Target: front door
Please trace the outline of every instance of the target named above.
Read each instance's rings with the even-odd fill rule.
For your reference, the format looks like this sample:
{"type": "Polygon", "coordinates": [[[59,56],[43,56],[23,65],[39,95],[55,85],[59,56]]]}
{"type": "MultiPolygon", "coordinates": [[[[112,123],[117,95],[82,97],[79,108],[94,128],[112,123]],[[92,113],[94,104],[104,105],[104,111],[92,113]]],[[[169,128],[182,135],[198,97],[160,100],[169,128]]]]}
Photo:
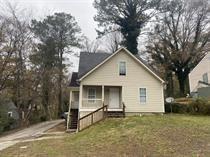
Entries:
{"type": "Polygon", "coordinates": [[[109,93],[109,108],[119,108],[119,88],[110,88],[109,93]]]}

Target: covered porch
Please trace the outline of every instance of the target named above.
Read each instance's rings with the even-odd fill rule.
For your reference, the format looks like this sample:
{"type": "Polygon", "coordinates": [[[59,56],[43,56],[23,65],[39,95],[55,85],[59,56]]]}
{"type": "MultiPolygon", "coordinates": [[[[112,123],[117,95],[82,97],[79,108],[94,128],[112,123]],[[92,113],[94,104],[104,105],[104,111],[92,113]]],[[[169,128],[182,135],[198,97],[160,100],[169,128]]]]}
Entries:
{"type": "Polygon", "coordinates": [[[106,105],[108,106],[108,111],[122,111],[123,107],[122,102],[122,86],[108,86],[100,85],[102,86],[88,85],[82,85],[84,86],[80,86],[80,96],[78,96],[82,99],[79,99],[79,105],[80,110],[85,110],[89,109],[90,110],[94,110],[106,105]]]}

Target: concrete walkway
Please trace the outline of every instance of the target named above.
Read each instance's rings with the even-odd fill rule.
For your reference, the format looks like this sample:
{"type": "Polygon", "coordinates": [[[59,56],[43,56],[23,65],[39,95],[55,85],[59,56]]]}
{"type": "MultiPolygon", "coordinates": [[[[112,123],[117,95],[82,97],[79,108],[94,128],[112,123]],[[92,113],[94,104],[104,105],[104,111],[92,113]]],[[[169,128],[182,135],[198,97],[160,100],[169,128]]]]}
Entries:
{"type": "Polygon", "coordinates": [[[53,127],[63,122],[65,120],[56,120],[52,121],[49,121],[37,124],[30,127],[16,132],[6,136],[0,138],[0,151],[7,148],[20,142],[23,142],[28,140],[32,140],[41,136],[44,132],[53,127]]]}

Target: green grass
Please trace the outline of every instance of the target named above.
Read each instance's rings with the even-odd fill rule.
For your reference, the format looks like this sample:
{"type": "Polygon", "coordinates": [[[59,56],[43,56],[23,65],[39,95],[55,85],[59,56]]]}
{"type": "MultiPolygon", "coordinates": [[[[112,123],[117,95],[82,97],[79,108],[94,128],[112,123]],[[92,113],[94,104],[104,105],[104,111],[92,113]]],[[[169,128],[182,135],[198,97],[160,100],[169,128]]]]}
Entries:
{"type": "Polygon", "coordinates": [[[91,157],[116,157],[138,157],[145,156],[143,157],[158,156],[162,157],[165,156],[173,157],[187,156],[191,157],[204,156],[210,156],[210,117],[204,116],[173,115],[166,115],[162,116],[158,115],[150,115],[152,116],[134,117],[129,117],[122,119],[108,119],[77,134],[67,134],[65,139],[47,140],[19,144],[0,152],[0,156],[5,157],[14,157],[18,156],[35,157],[75,157],[79,156],[84,157],[90,156],[91,157]],[[20,149],[21,146],[29,146],[25,149],[20,149]]]}

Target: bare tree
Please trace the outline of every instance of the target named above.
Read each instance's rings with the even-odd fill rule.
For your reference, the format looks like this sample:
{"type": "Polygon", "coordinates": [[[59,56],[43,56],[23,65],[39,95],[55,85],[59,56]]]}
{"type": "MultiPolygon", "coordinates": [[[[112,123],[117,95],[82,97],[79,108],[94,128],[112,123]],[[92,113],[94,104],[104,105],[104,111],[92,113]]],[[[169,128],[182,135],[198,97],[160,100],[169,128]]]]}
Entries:
{"type": "Polygon", "coordinates": [[[183,96],[186,92],[186,85],[189,73],[198,63],[202,59],[206,52],[206,47],[209,41],[210,37],[210,24],[209,26],[210,18],[209,6],[207,0],[196,0],[192,1],[186,0],[165,0],[162,6],[161,12],[164,12],[156,17],[157,23],[154,32],[150,34],[149,45],[148,43],[147,50],[148,52],[156,63],[162,65],[167,70],[174,72],[177,77],[179,84],[180,92],[183,96]]]}
{"type": "MultiPolygon", "coordinates": [[[[8,44],[8,42],[6,26],[7,25],[5,20],[1,17],[0,22],[0,92],[6,88],[9,80],[10,80],[15,70],[14,64],[14,60],[13,58],[14,52],[10,47],[8,44]]],[[[10,42],[9,44],[11,44],[10,42]]]]}
{"type": "Polygon", "coordinates": [[[118,50],[122,43],[123,39],[123,38],[122,34],[118,31],[113,31],[115,32],[112,32],[106,35],[105,38],[106,48],[108,52],[112,52],[113,53],[118,50]]]}
{"type": "Polygon", "coordinates": [[[82,47],[82,51],[90,53],[97,53],[99,50],[100,44],[100,40],[99,39],[92,41],[91,41],[86,37],[82,37],[84,38],[83,41],[82,47]]]}
{"type": "Polygon", "coordinates": [[[33,99],[32,92],[34,84],[29,83],[29,80],[33,80],[29,73],[28,65],[29,58],[28,58],[31,47],[32,40],[32,36],[31,32],[29,28],[30,18],[25,14],[29,13],[18,8],[18,5],[13,5],[8,2],[5,6],[5,13],[1,17],[3,23],[4,28],[2,28],[3,36],[3,42],[1,45],[1,55],[0,59],[4,61],[0,63],[1,78],[0,76],[1,82],[1,89],[9,88],[11,91],[12,99],[19,111],[21,123],[22,125],[26,125],[30,116],[32,109],[32,103],[33,99]]]}

